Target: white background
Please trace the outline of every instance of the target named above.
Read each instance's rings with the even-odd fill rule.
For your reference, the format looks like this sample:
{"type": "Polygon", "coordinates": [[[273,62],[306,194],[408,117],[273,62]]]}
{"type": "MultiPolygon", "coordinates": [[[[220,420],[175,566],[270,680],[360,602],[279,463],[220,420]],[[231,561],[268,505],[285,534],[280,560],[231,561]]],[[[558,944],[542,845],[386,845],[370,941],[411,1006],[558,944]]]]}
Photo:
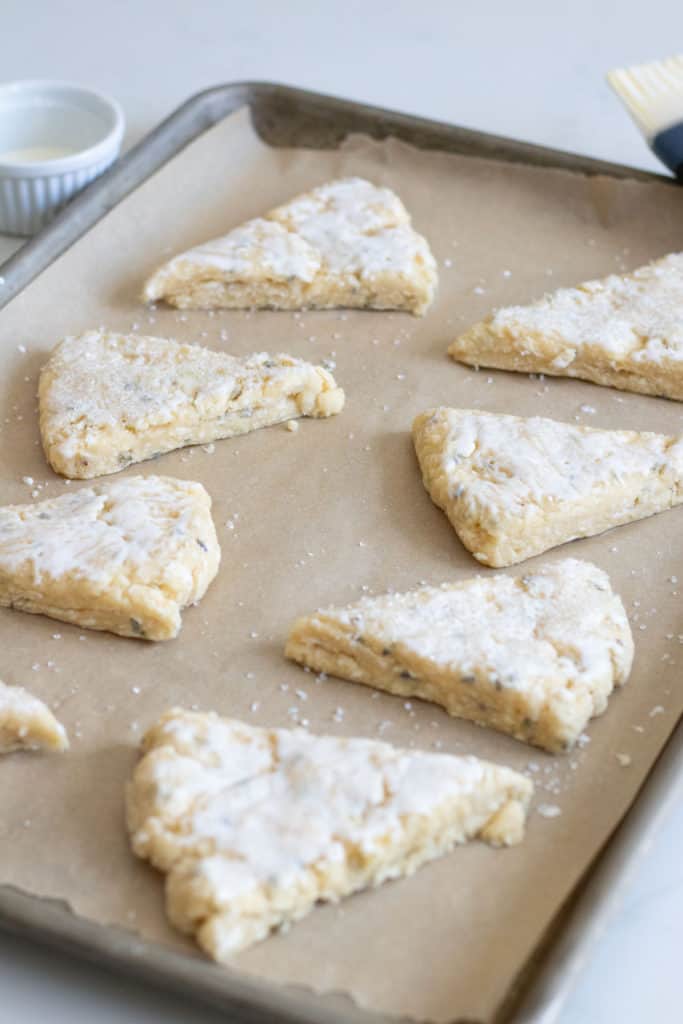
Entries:
{"type": "MultiPolygon", "coordinates": [[[[135,142],[184,99],[203,88],[235,80],[262,79],[293,84],[654,170],[657,164],[604,82],[605,70],[683,51],[683,3],[679,0],[441,0],[297,0],[222,0],[20,0],[0,0],[0,74],[4,80],[37,77],[68,79],[104,91],[122,102],[128,122],[127,146],[135,142]]],[[[683,801],[678,806],[631,885],[628,896],[559,1018],[559,1024],[672,1024],[681,1020],[680,957],[683,935],[683,801]]],[[[225,1016],[0,934],[0,1024],[26,1019],[61,1024],[152,1024],[213,1024],[225,1016]]],[[[0,260],[16,248],[17,242],[0,236],[0,260]]]]}

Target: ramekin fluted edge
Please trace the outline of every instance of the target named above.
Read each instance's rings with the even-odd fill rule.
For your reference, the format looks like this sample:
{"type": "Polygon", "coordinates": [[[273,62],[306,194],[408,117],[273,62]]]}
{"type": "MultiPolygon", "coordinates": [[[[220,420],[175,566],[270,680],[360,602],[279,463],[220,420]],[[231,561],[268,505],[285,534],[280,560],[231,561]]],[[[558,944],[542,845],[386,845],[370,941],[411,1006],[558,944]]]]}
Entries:
{"type": "Polygon", "coordinates": [[[0,232],[23,236],[35,234],[77,193],[112,164],[119,154],[125,126],[124,115],[118,103],[94,91],[70,83],[37,80],[0,84],[0,232]],[[37,148],[70,150],[51,159],[3,159],[3,154],[37,148]]]}

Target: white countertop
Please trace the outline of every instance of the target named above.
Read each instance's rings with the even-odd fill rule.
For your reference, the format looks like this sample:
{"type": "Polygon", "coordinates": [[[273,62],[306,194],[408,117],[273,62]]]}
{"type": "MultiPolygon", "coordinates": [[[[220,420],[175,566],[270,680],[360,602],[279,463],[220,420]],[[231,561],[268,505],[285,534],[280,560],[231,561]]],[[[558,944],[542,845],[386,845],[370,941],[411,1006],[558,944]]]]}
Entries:
{"type": "MultiPolygon", "coordinates": [[[[128,120],[127,146],[136,141],[183,100],[204,87],[231,81],[260,78],[301,86],[650,169],[659,166],[603,81],[608,68],[661,57],[682,48],[683,10],[679,0],[622,0],[618,3],[583,0],[561,5],[544,0],[390,0],[251,0],[247,4],[233,0],[122,0],[107,5],[84,0],[34,0],[31,6],[15,1],[2,7],[2,79],[42,77],[78,81],[112,95],[122,103],[128,120]]],[[[679,966],[683,927],[683,815],[672,814],[632,882],[628,894],[556,1024],[672,1023],[681,1020],[679,966]]],[[[152,1024],[214,1024],[226,1016],[61,956],[36,945],[0,934],[0,1024],[27,1019],[62,1024],[152,1024]]],[[[18,243],[0,235],[0,262],[18,243]]]]}

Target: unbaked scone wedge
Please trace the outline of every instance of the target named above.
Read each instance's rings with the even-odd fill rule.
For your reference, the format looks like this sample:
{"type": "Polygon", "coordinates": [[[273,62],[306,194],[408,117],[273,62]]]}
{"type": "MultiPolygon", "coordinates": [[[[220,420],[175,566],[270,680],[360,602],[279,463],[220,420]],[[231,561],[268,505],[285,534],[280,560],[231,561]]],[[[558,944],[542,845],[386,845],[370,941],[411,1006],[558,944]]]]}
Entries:
{"type": "Polygon", "coordinates": [[[44,703],[21,687],[7,685],[0,680],[0,755],[20,750],[40,750],[60,752],[67,750],[69,746],[66,730],[44,703]]]}
{"type": "Polygon", "coordinates": [[[445,511],[463,545],[482,563],[494,567],[511,565],[573,539],[588,536],[669,509],[683,502],[683,439],[653,433],[588,428],[539,417],[525,418],[479,411],[440,407],[418,415],[413,424],[413,439],[425,486],[435,504],[445,511]]]}
{"type": "Polygon", "coordinates": [[[571,749],[591,718],[603,712],[613,688],[627,681],[633,657],[633,642],[626,613],[605,572],[589,563],[567,558],[520,577],[490,576],[374,597],[366,597],[348,607],[323,609],[294,623],[287,642],[285,655],[311,669],[364,684],[404,697],[416,697],[442,705],[448,713],[500,731],[553,752],[571,749]]]}
{"type": "Polygon", "coordinates": [[[453,342],[448,351],[454,359],[469,364],[523,372],[540,372],[550,375],[575,377],[624,390],[683,400],[683,253],[674,253],[626,275],[615,275],[559,290],[531,305],[502,308],[484,321],[475,325],[453,342]]]}
{"type": "Polygon", "coordinates": [[[422,315],[432,302],[437,282],[436,263],[425,239],[413,229],[409,215],[399,198],[390,189],[379,187],[361,178],[347,178],[324,184],[259,217],[243,224],[225,235],[186,251],[159,268],[145,284],[143,298],[147,302],[162,300],[179,308],[262,308],[287,309],[344,307],[403,310],[422,315]]]}
{"type": "Polygon", "coordinates": [[[317,901],[336,901],[353,892],[413,873],[420,865],[449,851],[455,844],[479,837],[500,846],[521,841],[533,784],[518,772],[473,758],[398,749],[382,742],[311,735],[303,730],[263,729],[212,714],[172,709],[147,733],[142,744],[144,755],[127,790],[127,816],[133,851],[166,874],[166,907],[172,924],[195,937],[204,950],[220,962],[308,913],[317,901]]]}
{"type": "Polygon", "coordinates": [[[181,609],[200,600],[216,574],[221,557],[211,513],[211,499],[201,484],[157,476],[127,478],[81,489],[33,504],[0,507],[0,605],[126,636],[158,640],[174,638],[181,627],[181,609]]]}
{"type": "Polygon", "coordinates": [[[55,471],[71,478],[90,478],[115,472],[130,465],[187,445],[204,444],[302,416],[327,417],[342,411],[345,394],[326,369],[289,356],[258,353],[244,359],[167,339],[95,330],[64,339],[55,349],[40,375],[39,396],[41,434],[46,457],[55,471]]]}

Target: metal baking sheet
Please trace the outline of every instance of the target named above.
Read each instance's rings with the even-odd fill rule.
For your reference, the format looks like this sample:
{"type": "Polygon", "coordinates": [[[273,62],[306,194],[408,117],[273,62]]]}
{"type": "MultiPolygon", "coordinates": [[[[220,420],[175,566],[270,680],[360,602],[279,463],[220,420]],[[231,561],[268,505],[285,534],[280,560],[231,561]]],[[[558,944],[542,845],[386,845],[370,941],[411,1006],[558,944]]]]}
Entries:
{"type": "MultiPolygon", "coordinates": [[[[194,138],[238,108],[248,105],[258,134],[270,145],[329,148],[337,145],[352,131],[379,138],[394,136],[419,147],[598,174],[649,181],[670,179],[372,108],[276,86],[257,84],[221,87],[199,95],[183,107],[61,214],[50,228],[27,245],[1,268],[0,304],[4,304],[122,198],[194,138]]],[[[239,1012],[240,1019],[323,1020],[380,1020],[380,1016],[365,1014],[344,997],[316,997],[302,990],[232,979],[227,987],[224,974],[214,967],[130,938],[129,934],[99,927],[73,916],[66,908],[5,889],[0,894],[1,923],[114,965],[123,965],[146,977],[177,985],[239,1012]]],[[[567,907],[502,1012],[501,1020],[550,1022],[561,1004],[561,999],[609,910],[620,880],[646,842],[683,761],[683,746],[679,727],[635,805],[576,899],[567,907]]]]}

